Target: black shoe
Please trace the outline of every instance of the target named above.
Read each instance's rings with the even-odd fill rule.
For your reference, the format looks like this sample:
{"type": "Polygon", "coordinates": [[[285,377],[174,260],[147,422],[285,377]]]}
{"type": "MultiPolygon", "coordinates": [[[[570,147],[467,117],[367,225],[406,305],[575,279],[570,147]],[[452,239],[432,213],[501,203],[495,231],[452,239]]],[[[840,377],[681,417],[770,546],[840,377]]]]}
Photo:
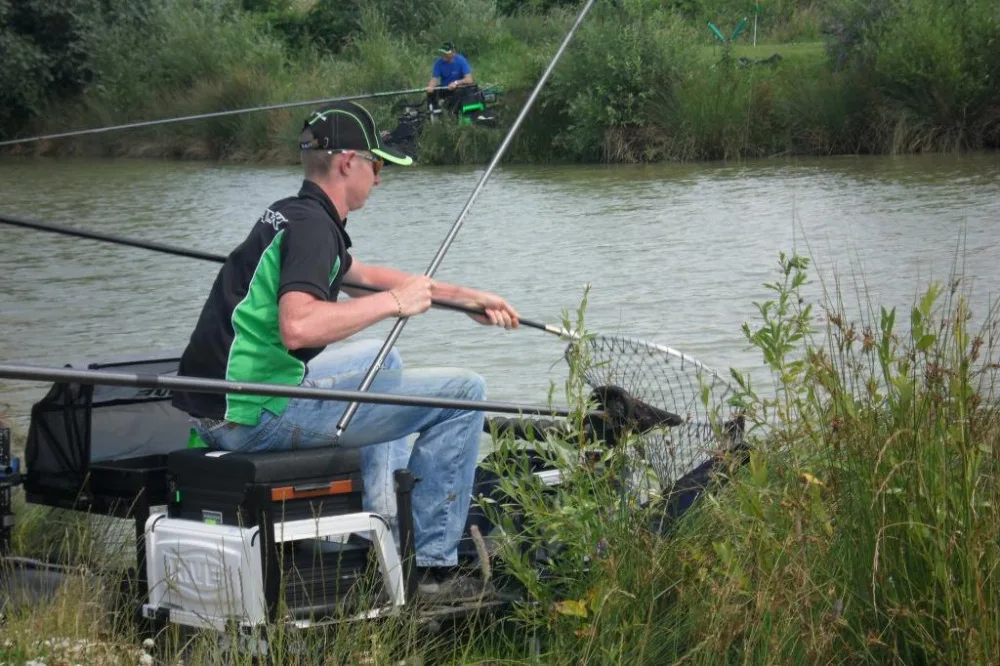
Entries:
{"type": "Polygon", "coordinates": [[[493,586],[489,582],[473,576],[471,570],[454,567],[417,567],[418,582],[417,591],[417,598],[425,603],[439,605],[454,605],[463,603],[483,601],[490,598],[494,594],[493,586]]]}

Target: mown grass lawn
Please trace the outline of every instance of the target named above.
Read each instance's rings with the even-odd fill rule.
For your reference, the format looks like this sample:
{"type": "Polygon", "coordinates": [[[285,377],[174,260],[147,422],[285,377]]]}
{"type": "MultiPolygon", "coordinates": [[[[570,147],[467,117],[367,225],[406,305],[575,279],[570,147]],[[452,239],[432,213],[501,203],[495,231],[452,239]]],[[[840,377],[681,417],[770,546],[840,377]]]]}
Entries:
{"type": "MultiPolygon", "coordinates": [[[[822,41],[783,43],[770,42],[766,43],[759,42],[755,45],[749,42],[738,41],[732,45],[732,57],[736,59],[743,57],[756,60],[765,59],[776,53],[780,55],[783,62],[799,65],[820,66],[825,65],[826,55],[822,41]]],[[[709,45],[704,45],[701,50],[701,56],[707,61],[712,62],[720,60],[723,55],[723,45],[719,42],[709,45]]]]}

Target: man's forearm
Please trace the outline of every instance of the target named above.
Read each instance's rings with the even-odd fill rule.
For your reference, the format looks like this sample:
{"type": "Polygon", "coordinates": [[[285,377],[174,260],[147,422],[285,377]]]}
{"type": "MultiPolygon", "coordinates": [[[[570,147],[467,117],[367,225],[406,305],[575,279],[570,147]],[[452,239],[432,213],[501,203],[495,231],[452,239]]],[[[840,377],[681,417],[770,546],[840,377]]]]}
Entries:
{"type": "MultiPolygon", "coordinates": [[[[414,275],[394,268],[361,264],[355,260],[355,264],[346,276],[350,279],[369,285],[386,289],[391,289],[399,286],[414,275]]],[[[435,280],[434,286],[432,290],[432,297],[437,300],[444,300],[467,303],[474,300],[479,292],[474,289],[435,280]]],[[[347,292],[353,294],[351,289],[345,288],[347,292]]]]}
{"type": "Polygon", "coordinates": [[[435,281],[432,291],[432,297],[436,300],[443,300],[469,304],[474,301],[479,291],[471,288],[444,282],[435,281]]]}

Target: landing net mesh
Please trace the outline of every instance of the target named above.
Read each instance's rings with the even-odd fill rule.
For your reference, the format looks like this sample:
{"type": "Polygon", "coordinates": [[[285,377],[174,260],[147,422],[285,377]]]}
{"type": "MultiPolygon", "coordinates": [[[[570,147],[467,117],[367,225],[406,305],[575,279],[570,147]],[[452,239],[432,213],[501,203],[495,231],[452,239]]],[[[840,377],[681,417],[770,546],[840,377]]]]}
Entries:
{"type": "Polygon", "coordinates": [[[654,472],[662,490],[672,486],[674,482],[720,452],[732,449],[739,441],[743,431],[735,429],[727,402],[733,388],[715,372],[694,359],[668,347],[640,340],[615,336],[595,336],[570,344],[566,351],[566,361],[580,363],[586,383],[592,388],[615,386],[625,390],[632,398],[680,417],[681,424],[672,426],[658,426],[638,434],[637,450],[654,472]]]}

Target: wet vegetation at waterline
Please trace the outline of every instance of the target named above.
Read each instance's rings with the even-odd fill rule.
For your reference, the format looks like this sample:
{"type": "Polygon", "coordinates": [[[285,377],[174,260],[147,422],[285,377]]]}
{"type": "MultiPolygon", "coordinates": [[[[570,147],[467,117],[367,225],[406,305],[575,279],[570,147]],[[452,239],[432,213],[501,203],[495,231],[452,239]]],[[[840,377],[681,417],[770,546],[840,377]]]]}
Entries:
{"type": "MultiPolygon", "coordinates": [[[[809,262],[800,256],[781,256],[776,277],[743,333],[772,373],[774,385],[765,390],[733,372],[737,390],[726,410],[743,410],[752,452],[748,461],[720,473],[705,496],[665,535],[649,531],[650,511],[614,485],[622,452],[614,451],[601,461],[602,474],[573,462],[583,442],[577,432],[547,445],[566,482],[546,495],[515,458],[502,483],[503,499],[485,509],[502,513],[508,499],[523,507],[520,524],[500,545],[496,572],[517,576],[531,599],[505,619],[479,619],[440,634],[417,631],[411,615],[296,634],[278,627],[269,631],[278,664],[488,663],[607,664],[724,663],[994,663],[1000,654],[1000,579],[1000,494],[997,481],[1000,421],[995,404],[997,311],[971,313],[963,281],[930,285],[914,305],[900,308],[866,302],[864,316],[848,315],[839,288],[816,304],[803,295],[809,262]],[[560,543],[560,555],[550,576],[539,579],[518,553],[560,543]]],[[[128,621],[130,605],[117,580],[87,577],[88,569],[126,567],[132,556],[123,545],[131,528],[36,508],[21,513],[14,546],[21,555],[51,555],[79,571],[49,601],[31,608],[12,603],[4,610],[0,663],[251,663],[248,655],[226,651],[216,634],[166,631],[147,642],[128,621]]],[[[567,379],[566,396],[584,413],[586,392],[578,364],[567,379]]]]}
{"type": "MultiPolygon", "coordinates": [[[[988,0],[771,0],[753,6],[734,0],[598,0],[504,159],[517,162],[672,161],[769,156],[959,151],[1000,148],[1000,3],[988,0]],[[729,40],[743,16],[749,20],[735,39],[729,40]],[[720,41],[706,26],[710,20],[727,41],[720,41]]],[[[445,124],[423,134],[419,151],[422,163],[486,162],[573,21],[579,4],[560,0],[379,0],[339,2],[320,0],[154,0],[150,2],[62,0],[55,2],[0,3],[0,41],[10,54],[0,72],[0,138],[358,93],[418,88],[426,85],[438,43],[448,38],[469,57],[478,81],[501,87],[501,131],[445,124]]],[[[7,152],[112,155],[293,162],[303,109],[290,109],[15,147],[7,152]]],[[[386,129],[395,126],[394,100],[368,102],[386,129]]]]}

